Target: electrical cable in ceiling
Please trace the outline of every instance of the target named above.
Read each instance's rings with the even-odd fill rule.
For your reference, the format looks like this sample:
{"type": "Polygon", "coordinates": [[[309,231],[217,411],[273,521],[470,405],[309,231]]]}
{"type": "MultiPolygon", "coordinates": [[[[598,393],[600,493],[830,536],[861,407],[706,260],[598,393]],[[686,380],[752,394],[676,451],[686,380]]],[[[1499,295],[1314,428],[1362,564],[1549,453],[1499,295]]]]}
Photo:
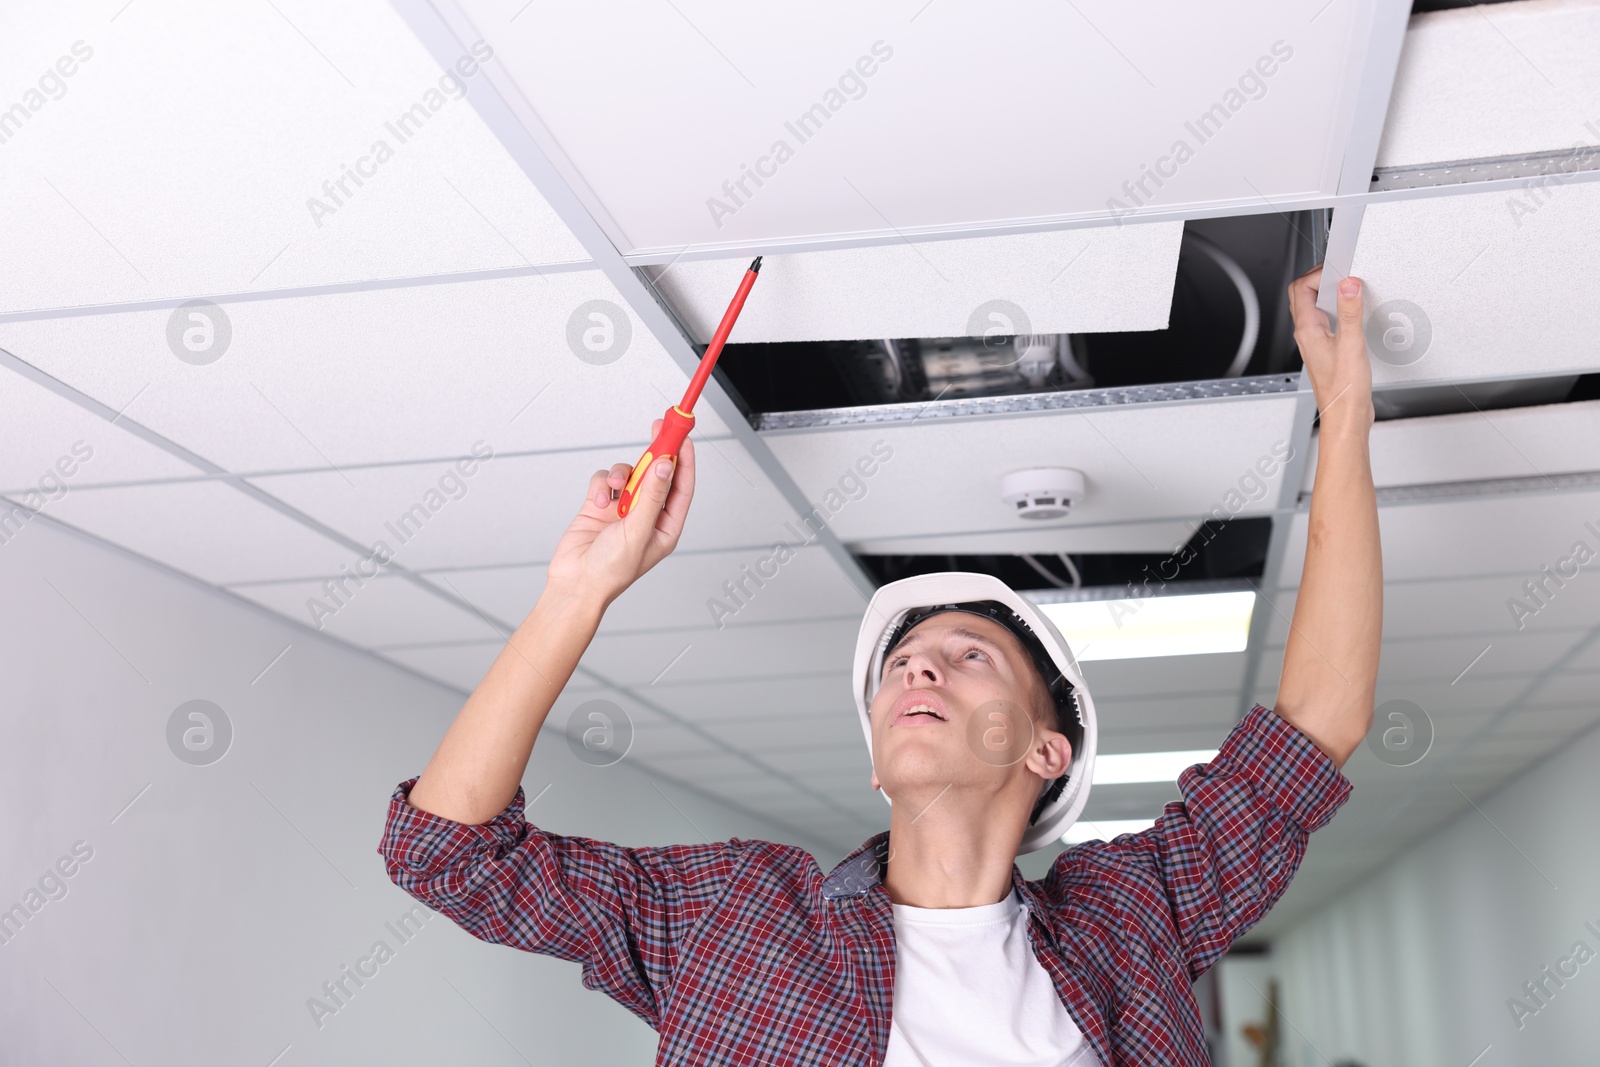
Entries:
{"type": "Polygon", "coordinates": [[[1243,306],[1244,324],[1239,346],[1233,361],[1222,376],[1232,378],[1242,376],[1255,349],[1260,327],[1260,302],[1254,285],[1238,262],[1211,241],[1195,232],[1186,230],[1182,239],[1202,251],[1220,267],[1237,288],[1243,306]]]}

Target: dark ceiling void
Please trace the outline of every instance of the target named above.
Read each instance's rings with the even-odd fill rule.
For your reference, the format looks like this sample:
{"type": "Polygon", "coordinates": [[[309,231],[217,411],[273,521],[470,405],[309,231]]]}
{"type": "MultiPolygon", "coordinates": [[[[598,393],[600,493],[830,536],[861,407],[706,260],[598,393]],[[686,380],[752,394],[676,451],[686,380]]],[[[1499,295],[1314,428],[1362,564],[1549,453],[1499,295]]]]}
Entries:
{"type": "Polygon", "coordinates": [[[1300,369],[1285,295],[1289,281],[1319,260],[1326,230],[1326,212],[1270,213],[1187,222],[1180,252],[1167,329],[1151,331],[1062,335],[875,339],[855,341],[728,344],[716,372],[750,414],[860,406],[1158,384],[1291,372],[1300,369]],[[1247,300],[1258,307],[1254,343],[1244,352],[1247,300]]]}
{"type": "Polygon", "coordinates": [[[1052,553],[1032,553],[1033,564],[1020,554],[856,555],[858,560],[879,585],[915,575],[944,571],[971,571],[993,575],[1019,591],[1072,586],[1072,568],[1077,571],[1083,588],[1139,586],[1148,581],[1153,589],[1165,582],[1186,582],[1220,579],[1254,579],[1262,576],[1271,528],[1270,517],[1245,517],[1224,521],[1206,520],[1184,546],[1169,553],[1070,554],[1071,570],[1052,553]],[[1051,577],[1039,572],[1042,566],[1051,577]]]}
{"type": "Polygon", "coordinates": [[[1414,0],[1411,10],[1413,14],[1473,6],[1480,6],[1487,3],[1496,3],[1511,2],[1511,0],[1414,0]]]}

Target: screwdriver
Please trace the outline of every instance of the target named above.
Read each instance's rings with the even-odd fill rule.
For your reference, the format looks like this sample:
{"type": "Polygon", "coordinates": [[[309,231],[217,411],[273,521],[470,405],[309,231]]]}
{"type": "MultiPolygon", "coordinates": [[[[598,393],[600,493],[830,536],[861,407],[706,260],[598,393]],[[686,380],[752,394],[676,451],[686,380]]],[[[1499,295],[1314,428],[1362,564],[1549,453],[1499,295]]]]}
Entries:
{"type": "Polygon", "coordinates": [[[660,430],[633,469],[619,497],[618,514],[620,518],[628,514],[636,498],[640,481],[654,460],[667,457],[675,463],[683,442],[694,425],[693,407],[709,377],[760,270],[762,256],[757,256],[745,273],[690,382],[680,403],[666,410],[660,430]]]}

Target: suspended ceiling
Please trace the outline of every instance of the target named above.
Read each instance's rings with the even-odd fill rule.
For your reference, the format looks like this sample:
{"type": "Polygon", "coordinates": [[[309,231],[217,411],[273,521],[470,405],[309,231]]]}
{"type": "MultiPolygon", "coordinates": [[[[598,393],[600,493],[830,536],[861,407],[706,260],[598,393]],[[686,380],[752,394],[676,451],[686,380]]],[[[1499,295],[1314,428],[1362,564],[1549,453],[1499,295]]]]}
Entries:
{"type": "MultiPolygon", "coordinates": [[[[804,25],[704,7],[623,20],[603,7],[516,14],[515,5],[443,7],[365,2],[220,14],[205,6],[53,7],[7,12],[0,67],[42,70],[83,39],[93,56],[7,139],[0,294],[0,491],[19,502],[80,442],[91,452],[41,514],[311,626],[318,592],[420,502],[440,500],[385,573],[322,623],[322,632],[466,693],[539,593],[549,552],[593,469],[634,458],[650,420],[675,399],[745,255],[772,251],[745,324],[750,340],[957,335],[984,300],[1022,304],[1043,330],[1142,330],[1165,325],[1183,217],[1334,205],[1329,261],[1368,279],[1375,299],[1409,299],[1431,318],[1432,350],[1406,366],[1374,361],[1380,386],[1596,372],[1592,179],[1572,175],[1517,226],[1505,181],[1369,193],[1371,168],[1565,149],[1600,111],[1586,57],[1600,47],[1594,4],[1528,2],[1418,16],[1403,41],[1392,4],[1233,10],[1221,24],[1169,4],[1160,40],[1113,7],[1021,8],[977,22],[955,7],[808,11],[804,25]],[[702,219],[706,190],[881,37],[896,53],[794,163],[718,230],[702,219]],[[1106,201],[1280,37],[1295,55],[1136,219],[1105,220],[1106,201]],[[382,165],[330,212],[310,206],[428,93],[474,41],[454,35],[467,18],[494,51],[382,165]],[[183,362],[167,342],[175,305],[199,297],[221,305],[233,337],[215,363],[183,362]],[[567,341],[575,312],[592,300],[612,306],[631,339],[613,362],[583,361],[567,341]],[[605,40],[605,64],[571,40],[605,40]]],[[[700,486],[683,546],[613,608],[573,687],[625,706],[640,732],[630,760],[788,826],[813,848],[847,850],[883,824],[848,700],[849,651],[870,584],[847,550],[958,552],[1161,550],[1179,542],[1277,440],[1312,454],[1307,392],[856,428],[757,432],[715,382],[699,408],[700,486]],[[709,607],[880,436],[896,455],[797,559],[720,629],[709,607]],[[1024,531],[990,516],[1002,468],[1025,459],[1085,468],[1092,494],[1068,522],[1024,531]]],[[[1600,519],[1591,489],[1558,476],[1600,470],[1592,404],[1381,423],[1373,437],[1383,504],[1389,620],[1380,701],[1406,695],[1436,715],[1441,746],[1411,775],[1358,753],[1349,767],[1358,798],[1318,843],[1277,923],[1463,806],[1455,786],[1477,796],[1595,721],[1597,589],[1576,581],[1522,633],[1507,626],[1504,600],[1600,519]],[[1422,500],[1398,489],[1452,483],[1422,500]]],[[[1207,747],[1257,698],[1270,704],[1304,545],[1304,466],[1291,466],[1249,507],[1277,524],[1250,652],[1091,665],[1108,752],[1207,747]]],[[[1097,790],[1091,818],[1132,817],[1163,799],[1142,786],[1097,790]]]]}

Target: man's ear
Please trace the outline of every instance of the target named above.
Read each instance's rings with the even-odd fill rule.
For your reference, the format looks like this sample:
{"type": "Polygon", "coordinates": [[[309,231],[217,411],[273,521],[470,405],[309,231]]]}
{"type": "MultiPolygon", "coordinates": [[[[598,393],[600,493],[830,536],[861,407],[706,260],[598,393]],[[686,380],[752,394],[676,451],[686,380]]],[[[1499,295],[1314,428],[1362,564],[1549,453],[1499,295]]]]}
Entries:
{"type": "Polygon", "coordinates": [[[1065,735],[1052,730],[1044,730],[1037,739],[1035,746],[1028,759],[1029,768],[1048,781],[1052,781],[1066,772],[1070,766],[1073,755],[1072,747],[1065,735]]]}

